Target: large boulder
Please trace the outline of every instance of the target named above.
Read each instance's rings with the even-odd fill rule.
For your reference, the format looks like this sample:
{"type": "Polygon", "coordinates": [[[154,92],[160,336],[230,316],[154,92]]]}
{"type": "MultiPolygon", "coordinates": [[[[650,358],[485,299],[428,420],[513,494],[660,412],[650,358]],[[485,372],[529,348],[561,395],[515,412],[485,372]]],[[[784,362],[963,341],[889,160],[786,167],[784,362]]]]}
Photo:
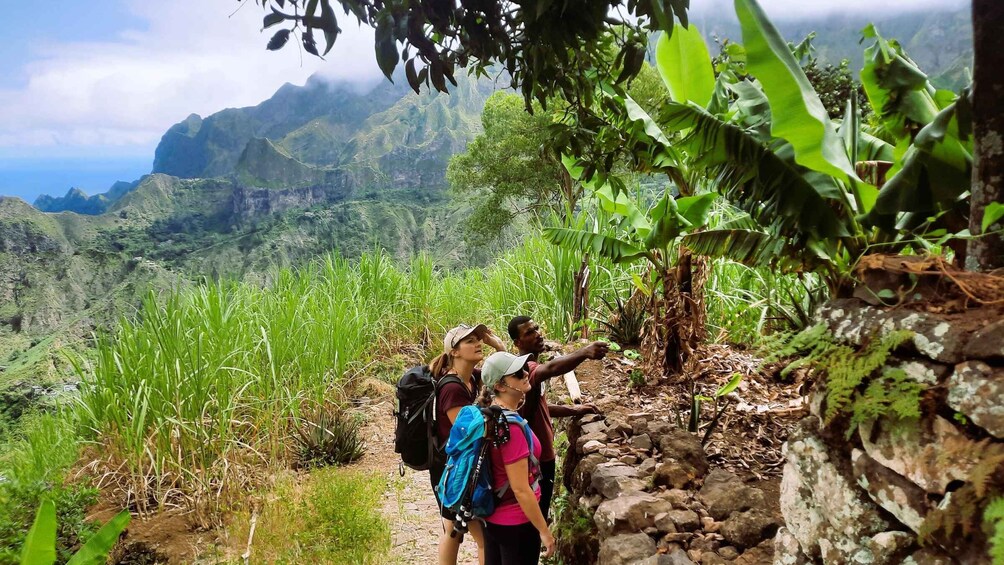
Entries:
{"type": "Polygon", "coordinates": [[[841,455],[833,453],[818,436],[818,421],[814,418],[805,418],[792,430],[784,449],[786,460],[780,491],[780,506],[788,529],[808,557],[835,564],[853,563],[856,558],[870,554],[867,545],[871,536],[895,528],[883,517],[881,508],[874,504],[849,475],[849,470],[838,467],[841,455]]]}
{"type": "Polygon", "coordinates": [[[798,541],[790,531],[785,527],[781,527],[776,534],[774,540],[774,558],[773,565],[809,565],[813,562],[801,551],[798,541]]]}
{"type": "Polygon", "coordinates": [[[975,442],[969,439],[949,421],[939,416],[934,416],[932,420],[925,422],[907,421],[888,418],[864,423],[857,429],[865,451],[875,461],[908,479],[929,493],[944,494],[949,483],[956,480],[965,480],[977,462],[980,450],[975,447],[975,442]],[[944,457],[946,449],[957,454],[950,458],[944,457]]]}
{"type": "Polygon", "coordinates": [[[607,539],[601,543],[599,552],[598,565],[632,565],[655,554],[657,550],[655,542],[647,535],[642,533],[616,535],[607,539]]]}
{"type": "Polygon", "coordinates": [[[594,453],[588,455],[580,460],[575,466],[571,474],[566,483],[572,492],[584,492],[586,487],[590,485],[593,472],[597,466],[607,461],[607,459],[598,453],[594,453]]]}
{"type": "Polygon", "coordinates": [[[873,501],[886,510],[900,522],[915,532],[919,532],[925,517],[930,509],[927,497],[923,489],[872,459],[863,450],[853,449],[851,458],[858,484],[865,490],[873,501]]]}
{"type": "Polygon", "coordinates": [[[827,325],[837,340],[856,345],[861,345],[876,336],[884,336],[896,330],[909,330],[913,332],[911,343],[916,351],[929,359],[943,363],[959,363],[964,359],[963,350],[969,338],[970,329],[951,324],[936,314],[901,309],[889,310],[868,306],[855,299],[836,299],[820,307],[816,316],[827,325]]]}
{"type": "Polygon", "coordinates": [[[670,512],[672,508],[669,502],[646,493],[628,493],[612,500],[608,500],[601,503],[594,514],[593,519],[597,526],[601,539],[625,532],[638,532],[650,527],[654,528],[656,517],[661,514],[670,512]]]}
{"type": "Polygon", "coordinates": [[[964,354],[967,359],[993,360],[998,361],[1004,360],[1004,320],[997,320],[978,330],[974,333],[966,345],[964,350],[964,354]]]}
{"type": "Polygon", "coordinates": [[[704,477],[708,473],[709,466],[706,455],[698,437],[694,434],[678,428],[670,428],[666,433],[660,436],[658,442],[664,461],[676,461],[683,467],[688,468],[688,472],[696,478],[704,477]]]}
{"type": "Polygon", "coordinates": [[[645,490],[645,481],[639,478],[639,474],[636,468],[617,462],[599,463],[593,471],[590,483],[591,488],[606,498],[611,499],[615,498],[626,492],[645,490]]]}
{"type": "Polygon", "coordinates": [[[753,547],[759,544],[763,541],[774,537],[779,527],[778,520],[763,508],[755,508],[742,512],[733,512],[730,517],[723,522],[719,530],[725,541],[741,549],[753,547]]]}

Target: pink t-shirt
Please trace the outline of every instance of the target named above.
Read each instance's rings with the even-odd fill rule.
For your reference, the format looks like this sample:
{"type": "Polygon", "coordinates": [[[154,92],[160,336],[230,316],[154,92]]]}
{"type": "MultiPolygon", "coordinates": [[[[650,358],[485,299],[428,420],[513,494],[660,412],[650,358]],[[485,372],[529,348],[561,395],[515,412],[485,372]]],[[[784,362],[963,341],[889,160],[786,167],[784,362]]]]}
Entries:
{"type": "MultiPolygon", "coordinates": [[[[528,472],[527,483],[533,485],[535,478],[534,471],[529,460],[530,452],[523,429],[519,424],[509,423],[510,439],[500,449],[492,445],[490,451],[493,475],[493,489],[499,489],[507,480],[505,465],[514,463],[522,459],[527,459],[528,472]]],[[[529,519],[522,510],[510,487],[497,504],[494,512],[485,521],[500,525],[517,525],[527,523],[529,519]]],[[[534,456],[539,460],[541,453],[541,444],[531,430],[534,456]]],[[[538,501],[541,495],[539,486],[533,490],[538,501]]]]}

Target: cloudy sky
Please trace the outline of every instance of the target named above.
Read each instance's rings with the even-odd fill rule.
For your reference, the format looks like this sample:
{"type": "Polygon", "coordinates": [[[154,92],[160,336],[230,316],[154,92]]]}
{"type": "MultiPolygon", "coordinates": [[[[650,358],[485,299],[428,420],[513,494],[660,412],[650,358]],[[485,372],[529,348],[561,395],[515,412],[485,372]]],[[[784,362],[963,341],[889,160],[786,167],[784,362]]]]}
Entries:
{"type": "MultiPolygon", "coordinates": [[[[156,144],[166,128],[193,112],[204,116],[224,108],[258,104],[285,82],[301,84],[315,71],[337,79],[372,82],[380,79],[373,55],[372,32],[343,17],[340,23],[344,31],[325,62],[299,52],[292,44],[277,53],[263,49],[270,32],[260,33],[262,10],[253,0],[124,0],[48,0],[44,2],[7,2],[0,28],[0,194],[10,194],[35,177],[32,170],[65,168],[71,177],[74,167],[100,167],[100,163],[125,163],[116,174],[129,181],[149,169],[156,144]]],[[[905,11],[964,4],[963,0],[761,0],[771,17],[817,17],[833,11],[905,11]]],[[[730,0],[692,0],[693,11],[731,10],[730,0]]],[[[55,185],[48,191],[63,193],[69,186],[55,185]]],[[[90,191],[107,189],[99,179],[90,191]]]]}

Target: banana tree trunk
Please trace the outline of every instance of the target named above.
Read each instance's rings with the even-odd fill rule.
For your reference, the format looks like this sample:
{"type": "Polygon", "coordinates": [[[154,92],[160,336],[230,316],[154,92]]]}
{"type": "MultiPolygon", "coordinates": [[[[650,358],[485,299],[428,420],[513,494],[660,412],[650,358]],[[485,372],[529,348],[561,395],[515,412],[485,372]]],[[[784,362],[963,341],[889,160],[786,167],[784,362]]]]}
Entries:
{"type": "Polygon", "coordinates": [[[697,346],[705,339],[705,312],[702,293],[706,270],[703,261],[695,256],[686,248],[681,248],[676,267],[668,268],[662,273],[663,291],[661,295],[653,294],[654,299],[649,311],[653,313],[643,346],[648,358],[659,359],[661,373],[667,376],[680,375],[697,346]]]}

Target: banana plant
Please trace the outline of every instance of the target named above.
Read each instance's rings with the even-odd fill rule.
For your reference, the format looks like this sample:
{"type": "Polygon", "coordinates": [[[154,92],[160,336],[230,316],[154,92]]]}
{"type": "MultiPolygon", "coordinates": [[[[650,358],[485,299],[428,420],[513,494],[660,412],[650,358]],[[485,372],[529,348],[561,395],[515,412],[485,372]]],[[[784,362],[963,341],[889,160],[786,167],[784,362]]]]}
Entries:
{"type": "Polygon", "coordinates": [[[639,289],[649,297],[650,324],[654,324],[650,335],[656,336],[654,344],[660,356],[658,362],[666,373],[676,374],[681,371],[690,351],[703,334],[703,308],[692,299],[692,280],[689,258],[677,264],[675,251],[682,235],[694,232],[706,226],[709,212],[718,194],[710,193],[675,198],[668,188],[656,203],[644,210],[629,198],[626,190],[616,190],[609,181],[599,185],[598,178],[584,179],[582,168],[576,165],[574,159],[566,158],[565,163],[571,176],[581,182],[595,200],[601,212],[611,218],[610,225],[602,227],[595,222],[592,230],[564,228],[545,228],[542,236],[553,244],[604,257],[618,263],[645,261],[649,264],[650,282],[646,283],[639,276],[634,279],[639,289]]]}
{"type": "MultiPolygon", "coordinates": [[[[26,537],[23,547],[20,561],[20,565],[52,565],[56,560],[56,534],[57,524],[55,503],[48,499],[43,499],[37,512],[35,520],[26,537]]],[[[67,561],[67,565],[98,565],[106,563],[109,553],[130,521],[129,511],[122,511],[103,526],[67,561]]]]}
{"type": "Polygon", "coordinates": [[[682,236],[681,243],[698,254],[727,257],[751,265],[770,265],[789,270],[809,270],[822,273],[834,296],[850,290],[856,260],[877,246],[894,251],[918,241],[913,229],[930,225],[930,218],[953,208],[965,196],[971,165],[967,98],[934,90],[896,44],[882,39],[872,28],[865,31],[876,43],[865,55],[870,59],[862,75],[870,102],[885,127],[874,136],[866,132],[852,99],[840,124],[832,122],[790,48],[755,0],[734,0],[743,35],[742,52],[748,79],[724,71],[714,79],[706,47],[693,25],[659,41],[656,52],[657,65],[671,96],[655,120],[615,86],[600,85],[606,121],[622,135],[623,145],[635,159],[645,161],[642,170],[666,172],[671,178],[702,179],[746,215],[738,221],[682,236]],[[885,161],[891,166],[882,192],[856,174],[861,161],[885,161]]]}

